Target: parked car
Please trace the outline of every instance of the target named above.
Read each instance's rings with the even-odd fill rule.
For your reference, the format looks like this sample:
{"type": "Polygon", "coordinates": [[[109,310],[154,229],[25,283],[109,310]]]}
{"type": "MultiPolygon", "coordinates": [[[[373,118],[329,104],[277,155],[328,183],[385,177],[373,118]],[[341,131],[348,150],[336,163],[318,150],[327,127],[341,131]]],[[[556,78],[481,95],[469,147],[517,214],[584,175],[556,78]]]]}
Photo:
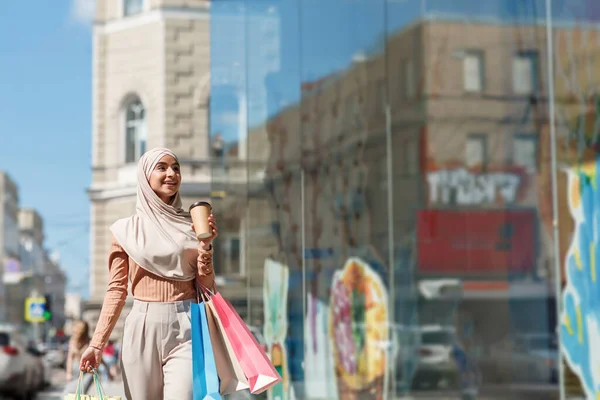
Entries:
{"type": "Polygon", "coordinates": [[[48,361],[46,357],[46,346],[41,343],[37,345],[34,341],[30,341],[28,345],[27,350],[31,355],[35,357],[36,367],[36,378],[36,387],[43,389],[51,384],[51,379],[52,365],[48,361]]]}
{"type": "Polygon", "coordinates": [[[45,353],[45,357],[47,361],[52,367],[56,368],[60,368],[64,369],[66,365],[67,352],[63,346],[59,344],[53,343],[55,344],[49,344],[46,348],[45,353]]]}
{"type": "Polygon", "coordinates": [[[43,386],[44,378],[44,374],[43,365],[38,354],[33,349],[29,348],[17,330],[13,325],[4,324],[0,326],[0,394],[13,396],[20,400],[33,399],[36,393],[43,386]]]}
{"type": "Polygon", "coordinates": [[[418,360],[415,373],[413,377],[412,384],[413,388],[420,389],[431,388],[456,387],[459,379],[460,373],[458,366],[454,359],[453,353],[454,349],[458,344],[454,327],[435,325],[425,325],[420,328],[420,344],[418,350],[418,360]]]}

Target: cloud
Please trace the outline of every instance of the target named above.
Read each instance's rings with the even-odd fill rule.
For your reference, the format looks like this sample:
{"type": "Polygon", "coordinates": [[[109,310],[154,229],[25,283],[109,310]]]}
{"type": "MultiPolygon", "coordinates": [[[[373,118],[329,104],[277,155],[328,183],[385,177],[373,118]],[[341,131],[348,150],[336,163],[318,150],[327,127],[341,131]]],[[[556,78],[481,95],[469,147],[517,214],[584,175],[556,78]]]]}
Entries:
{"type": "Polygon", "coordinates": [[[96,0],[71,0],[71,18],[74,22],[85,25],[89,25],[93,22],[95,15],[95,8],[96,0]]]}

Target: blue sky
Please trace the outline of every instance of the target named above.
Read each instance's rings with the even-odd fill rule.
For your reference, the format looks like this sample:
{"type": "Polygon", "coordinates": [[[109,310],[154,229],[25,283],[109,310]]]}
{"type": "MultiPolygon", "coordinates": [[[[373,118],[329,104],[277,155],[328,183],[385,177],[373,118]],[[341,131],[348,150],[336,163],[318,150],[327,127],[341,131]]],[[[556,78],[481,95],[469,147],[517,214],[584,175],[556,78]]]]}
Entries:
{"type": "Polygon", "coordinates": [[[75,4],[64,0],[31,2],[17,1],[3,2],[0,13],[0,63],[2,70],[0,74],[0,170],[6,171],[19,187],[21,207],[32,207],[37,209],[45,219],[46,247],[54,248],[60,252],[63,265],[69,274],[71,290],[82,284],[80,292],[87,295],[89,246],[89,204],[85,191],[90,181],[91,103],[91,39],[88,21],[90,1],[80,1],[75,4]]]}

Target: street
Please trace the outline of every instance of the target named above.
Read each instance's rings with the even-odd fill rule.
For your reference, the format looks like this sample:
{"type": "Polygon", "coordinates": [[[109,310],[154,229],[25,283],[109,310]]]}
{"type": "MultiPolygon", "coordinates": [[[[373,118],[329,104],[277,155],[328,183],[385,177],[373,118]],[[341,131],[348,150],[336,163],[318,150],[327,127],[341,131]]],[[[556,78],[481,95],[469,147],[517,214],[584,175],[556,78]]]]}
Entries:
{"type": "MultiPolygon", "coordinates": [[[[525,385],[505,385],[489,387],[482,391],[476,398],[478,400],[551,400],[558,399],[558,392],[555,386],[525,385]]],[[[52,386],[37,395],[36,400],[63,400],[64,392],[66,384],[64,377],[64,370],[55,368],[52,372],[52,386]]],[[[420,392],[416,391],[407,396],[398,396],[393,400],[461,400],[460,396],[457,392],[438,390],[440,391],[424,391],[420,392]]],[[[121,400],[126,400],[122,381],[119,377],[117,380],[102,382],[106,394],[112,396],[121,396],[121,400]]],[[[250,398],[246,393],[237,393],[239,394],[226,396],[230,400],[238,399],[240,400],[250,398]]]]}

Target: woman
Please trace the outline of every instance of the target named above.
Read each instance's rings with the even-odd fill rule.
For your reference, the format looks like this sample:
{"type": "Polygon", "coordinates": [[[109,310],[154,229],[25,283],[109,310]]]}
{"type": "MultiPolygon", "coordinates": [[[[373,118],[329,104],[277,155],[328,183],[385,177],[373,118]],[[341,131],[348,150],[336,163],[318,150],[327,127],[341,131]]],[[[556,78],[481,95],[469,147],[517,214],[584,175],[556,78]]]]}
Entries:
{"type": "Polygon", "coordinates": [[[197,298],[196,283],[209,287],[213,286],[212,241],[218,235],[215,215],[208,216],[213,236],[199,242],[196,238],[189,213],[183,210],[179,193],[181,178],[180,166],[174,153],[167,149],[160,148],[147,151],[138,162],[138,181],[136,211],[133,216],[118,221],[110,227],[113,237],[109,258],[110,277],[107,291],[97,327],[89,347],[81,357],[80,369],[89,372],[100,363],[102,352],[122,310],[127,295],[129,278],[134,304],[125,322],[122,346],[122,370],[126,396],[130,400],[177,400],[192,399],[192,363],[190,305],[197,298]]]}
{"type": "Polygon", "coordinates": [[[73,323],[72,334],[69,343],[67,355],[65,376],[66,382],[77,379],[80,373],[77,361],[73,362],[74,359],[79,361],[84,351],[88,346],[90,341],[89,332],[89,325],[84,321],[80,320],[73,323]]]}

